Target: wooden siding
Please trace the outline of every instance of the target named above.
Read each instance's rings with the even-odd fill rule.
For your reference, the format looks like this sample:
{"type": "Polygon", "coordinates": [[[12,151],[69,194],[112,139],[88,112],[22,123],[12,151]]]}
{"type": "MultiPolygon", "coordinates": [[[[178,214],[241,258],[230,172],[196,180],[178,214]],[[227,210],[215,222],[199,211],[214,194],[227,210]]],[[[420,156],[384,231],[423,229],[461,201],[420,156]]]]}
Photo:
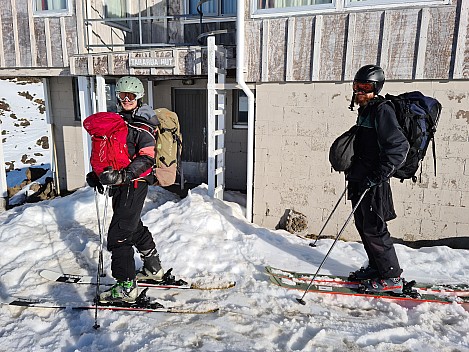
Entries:
{"type": "MultiPolygon", "coordinates": [[[[383,33],[381,45],[381,56],[380,61],[375,61],[384,67],[386,73],[387,79],[407,79],[412,78],[415,74],[415,68],[416,60],[415,60],[417,40],[417,36],[419,29],[418,25],[421,10],[409,10],[404,12],[393,10],[386,12],[384,20],[383,33]]],[[[378,48],[376,41],[374,43],[370,42],[371,47],[378,48]]],[[[356,71],[357,67],[352,68],[356,71]]]]}
{"type": "Polygon", "coordinates": [[[1,36],[2,36],[3,48],[2,47],[4,65],[7,67],[12,67],[16,66],[16,53],[14,31],[14,21],[12,11],[11,2],[5,1],[0,8],[0,14],[2,27],[2,31],[1,36]]]}
{"type": "Polygon", "coordinates": [[[262,68],[261,60],[261,56],[262,50],[261,46],[262,30],[262,21],[257,20],[253,21],[247,21],[245,27],[246,39],[245,43],[246,51],[250,55],[246,55],[246,66],[248,69],[246,77],[246,80],[253,82],[261,81],[261,66],[262,68]]]}
{"type": "Polygon", "coordinates": [[[444,79],[469,79],[469,2],[459,0],[452,4],[428,7],[372,10],[361,12],[344,12],[336,14],[247,19],[245,28],[246,42],[246,52],[247,82],[322,81],[336,81],[351,80],[356,70],[364,64],[375,63],[383,67],[389,80],[444,79]]]}
{"type": "Polygon", "coordinates": [[[287,56],[286,79],[289,81],[306,81],[311,78],[313,33],[314,19],[313,17],[303,17],[295,18],[295,17],[288,20],[287,56]]]}
{"type": "MultiPolygon", "coordinates": [[[[469,79],[469,0],[455,0],[452,4],[417,8],[399,8],[362,11],[347,11],[325,14],[250,18],[251,5],[246,7],[246,77],[248,82],[259,82],[340,81],[352,79],[357,68],[367,63],[377,63],[384,68],[389,80],[449,79],[469,79]]],[[[71,0],[72,8],[67,15],[46,17],[34,15],[31,0],[9,0],[3,2],[0,8],[0,76],[31,74],[34,69],[51,75],[84,72],[91,75],[99,74],[116,75],[137,73],[167,75],[170,70],[175,75],[204,73],[203,64],[198,69],[192,60],[203,60],[196,47],[193,51],[175,49],[173,55],[178,65],[173,69],[146,70],[142,69],[131,71],[128,67],[128,56],[118,52],[140,51],[149,48],[123,47],[94,47],[87,51],[86,44],[137,44],[138,26],[135,21],[131,35],[115,26],[109,26],[97,22],[83,23],[83,15],[102,19],[102,0],[71,0]],[[82,59],[80,55],[92,55],[91,61],[82,59]],[[98,53],[103,53],[104,57],[94,58],[98,53]],[[112,56],[106,55],[112,51],[112,56]]],[[[185,24],[182,20],[154,19],[143,21],[143,42],[184,44],[195,39],[184,30],[194,33],[195,24],[185,24]]],[[[146,0],[144,9],[133,11],[134,15],[181,15],[184,11],[183,0],[170,1],[167,6],[164,0],[146,0]]],[[[229,23],[220,23],[220,28],[233,25],[229,23]]]]}

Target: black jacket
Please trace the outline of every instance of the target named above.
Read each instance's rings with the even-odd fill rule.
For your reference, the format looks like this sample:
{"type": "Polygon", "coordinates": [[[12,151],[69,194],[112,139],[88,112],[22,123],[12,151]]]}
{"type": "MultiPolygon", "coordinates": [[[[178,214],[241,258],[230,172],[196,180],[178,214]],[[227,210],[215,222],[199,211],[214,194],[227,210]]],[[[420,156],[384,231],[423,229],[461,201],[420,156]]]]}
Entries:
{"type": "MultiPolygon", "coordinates": [[[[127,112],[122,110],[120,113],[129,124],[127,140],[127,144],[130,157],[132,161],[127,168],[127,171],[131,172],[133,179],[145,174],[155,165],[155,143],[156,145],[154,130],[159,124],[159,122],[154,111],[147,105],[144,104],[133,112],[127,112]]],[[[153,174],[151,173],[144,178],[151,183],[154,183],[153,174]]]]}
{"type": "Polygon", "coordinates": [[[357,120],[358,129],[356,135],[354,143],[354,156],[352,160],[352,164],[346,175],[348,180],[352,182],[361,182],[367,177],[378,182],[382,182],[390,178],[405,160],[409,149],[409,144],[400,127],[393,108],[388,104],[384,102],[383,98],[379,97],[371,101],[366,105],[358,109],[359,114],[357,120]]]}

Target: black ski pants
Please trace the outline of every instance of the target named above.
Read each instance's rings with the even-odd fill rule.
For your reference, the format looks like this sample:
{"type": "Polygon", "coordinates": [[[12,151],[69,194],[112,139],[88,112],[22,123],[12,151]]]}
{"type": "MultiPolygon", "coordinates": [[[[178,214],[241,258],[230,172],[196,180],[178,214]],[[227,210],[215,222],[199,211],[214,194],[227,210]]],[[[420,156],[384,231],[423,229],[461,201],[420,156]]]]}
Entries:
{"type": "MultiPolygon", "coordinates": [[[[383,183],[369,190],[360,203],[354,214],[355,225],[361,238],[368,257],[370,266],[377,269],[381,278],[388,278],[399,277],[402,272],[399,263],[391,237],[387,227],[386,221],[396,217],[393,206],[391,191],[388,181],[383,183]]],[[[349,182],[349,198],[352,202],[354,208],[360,197],[359,184],[354,184],[349,182]]]]}
{"type": "Polygon", "coordinates": [[[112,198],[113,216],[109,228],[107,239],[107,249],[112,253],[111,260],[111,268],[113,277],[119,281],[131,280],[135,278],[136,274],[133,245],[141,252],[155,248],[155,244],[153,240],[152,235],[146,226],[144,226],[141,220],[141,213],[148,190],[148,184],[145,182],[136,182],[136,188],[133,181],[128,185],[113,186],[110,194],[112,198]]]}

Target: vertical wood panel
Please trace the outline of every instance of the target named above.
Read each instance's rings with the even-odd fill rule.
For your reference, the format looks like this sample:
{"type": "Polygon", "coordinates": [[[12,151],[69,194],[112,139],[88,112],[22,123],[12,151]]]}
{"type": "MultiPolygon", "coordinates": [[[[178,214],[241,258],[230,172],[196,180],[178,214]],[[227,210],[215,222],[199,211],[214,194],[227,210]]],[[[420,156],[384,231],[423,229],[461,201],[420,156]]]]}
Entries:
{"type": "Polygon", "coordinates": [[[287,67],[287,80],[296,81],[309,81],[311,76],[313,27],[314,17],[298,17],[289,19],[287,61],[289,64],[287,67]]]}
{"type": "Polygon", "coordinates": [[[459,23],[456,53],[454,73],[454,79],[469,79],[469,1],[464,1],[461,6],[461,10],[459,16],[459,23]]]}
{"type": "Polygon", "coordinates": [[[10,1],[2,1],[2,5],[0,7],[0,15],[2,19],[2,28],[3,50],[5,65],[7,67],[16,67],[15,42],[13,26],[13,21],[12,10],[10,1]]]}
{"type": "Polygon", "coordinates": [[[63,67],[62,44],[61,27],[59,18],[49,18],[49,28],[50,38],[51,58],[53,67],[63,67]]]}
{"type": "Polygon", "coordinates": [[[12,20],[13,29],[15,53],[15,66],[21,66],[21,54],[19,44],[19,38],[17,18],[16,4],[16,0],[10,0],[11,4],[11,8],[12,20]]]}
{"type": "Polygon", "coordinates": [[[37,66],[42,67],[47,67],[47,49],[46,44],[45,23],[44,18],[34,18],[34,32],[36,40],[36,60],[37,66]]]}
{"type": "Polygon", "coordinates": [[[427,34],[427,43],[424,70],[424,77],[427,79],[447,79],[449,75],[452,55],[452,49],[454,37],[455,15],[455,7],[440,7],[438,8],[433,8],[423,9],[427,11],[430,18],[427,34]]]}
{"type": "Polygon", "coordinates": [[[373,12],[351,13],[349,16],[349,23],[347,43],[346,66],[344,80],[352,80],[357,70],[361,67],[367,64],[378,64],[380,59],[379,55],[381,52],[382,27],[381,23],[383,14],[382,10],[373,12]]]}
{"type": "Polygon", "coordinates": [[[5,61],[3,47],[3,33],[2,18],[0,14],[0,68],[5,67],[5,61]]]}
{"type": "MultiPolygon", "coordinates": [[[[172,20],[168,22],[168,43],[178,43],[183,42],[184,36],[184,26],[181,20],[172,20]]],[[[168,16],[177,15],[184,13],[183,8],[182,0],[173,0],[168,2],[168,16]]]]}
{"type": "MultiPolygon", "coordinates": [[[[77,32],[77,18],[73,16],[71,17],[64,17],[65,40],[66,41],[65,45],[65,49],[68,57],[74,54],[78,54],[78,37],[84,34],[82,34],[77,32]]],[[[69,60],[64,61],[64,66],[69,66],[69,60]]]]}
{"type": "Polygon", "coordinates": [[[32,67],[31,46],[35,43],[31,43],[30,32],[29,20],[28,7],[28,3],[24,1],[16,1],[16,13],[18,44],[19,48],[20,58],[19,66],[26,67],[32,67]]]}
{"type": "Polygon", "coordinates": [[[265,81],[274,82],[285,81],[286,55],[286,26],[287,20],[283,18],[279,19],[273,19],[264,22],[264,29],[263,27],[265,42],[262,48],[262,55],[267,60],[263,60],[262,75],[265,81]]]}
{"type": "Polygon", "coordinates": [[[416,55],[416,34],[418,30],[419,16],[419,9],[410,9],[405,11],[399,10],[389,10],[385,12],[385,17],[383,33],[383,43],[380,62],[386,74],[386,79],[409,79],[413,78],[416,55]]]}
{"type": "Polygon", "coordinates": [[[31,66],[33,67],[37,67],[37,46],[36,42],[34,25],[33,10],[33,5],[31,1],[28,1],[27,4],[28,19],[29,29],[29,33],[31,45],[31,66]]]}
{"type": "Polygon", "coordinates": [[[247,72],[245,79],[248,82],[256,82],[261,81],[261,49],[262,27],[262,22],[258,20],[256,21],[249,21],[245,22],[245,68],[247,72]]]}
{"type": "Polygon", "coordinates": [[[343,79],[343,75],[345,43],[345,36],[347,19],[347,15],[343,14],[336,15],[327,15],[323,16],[323,27],[321,35],[321,45],[318,49],[320,52],[320,61],[319,80],[326,80],[339,81],[343,79]]]}

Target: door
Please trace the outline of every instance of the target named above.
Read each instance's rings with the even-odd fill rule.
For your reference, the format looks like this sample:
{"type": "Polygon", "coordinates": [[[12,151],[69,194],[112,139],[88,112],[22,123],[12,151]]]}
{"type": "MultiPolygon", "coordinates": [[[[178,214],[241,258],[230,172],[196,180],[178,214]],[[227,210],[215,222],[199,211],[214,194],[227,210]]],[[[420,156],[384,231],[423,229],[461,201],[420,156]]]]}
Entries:
{"type": "Polygon", "coordinates": [[[207,111],[207,91],[204,89],[195,89],[173,88],[173,109],[177,114],[179,118],[181,131],[183,140],[182,161],[185,182],[198,184],[203,183],[207,183],[207,146],[206,141],[207,111]]]}

